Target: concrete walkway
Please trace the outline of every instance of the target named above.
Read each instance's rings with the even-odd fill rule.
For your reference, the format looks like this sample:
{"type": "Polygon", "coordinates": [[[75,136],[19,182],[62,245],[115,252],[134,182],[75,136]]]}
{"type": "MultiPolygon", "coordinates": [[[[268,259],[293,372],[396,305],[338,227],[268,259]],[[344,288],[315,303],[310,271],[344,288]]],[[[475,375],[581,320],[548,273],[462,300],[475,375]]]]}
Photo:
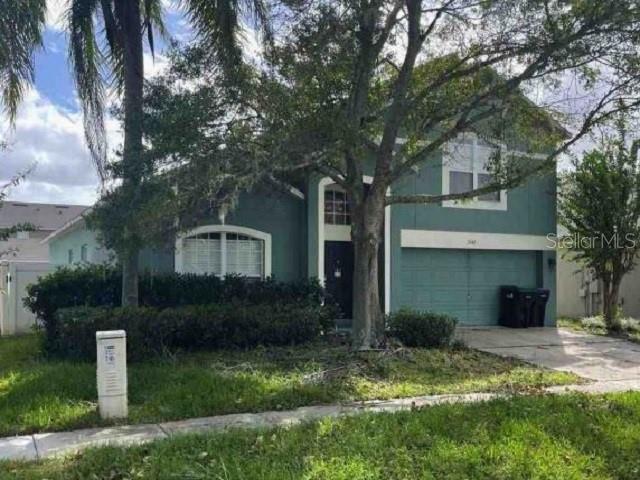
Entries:
{"type": "Polygon", "coordinates": [[[640,382],[640,344],[610,337],[600,336],[558,328],[544,328],[512,329],[499,327],[471,328],[459,328],[457,336],[472,348],[506,357],[514,357],[544,367],[574,373],[581,377],[601,382],[616,381],[640,382]]]}
{"type": "MultiPolygon", "coordinates": [[[[288,411],[273,411],[258,413],[234,414],[192,419],[154,424],[133,425],[103,428],[84,429],[67,432],[59,432],[0,438],[0,460],[36,460],[75,453],[85,448],[109,445],[124,446],[138,444],[182,434],[221,431],[232,428],[267,428],[293,425],[325,418],[349,416],[367,412],[396,412],[416,408],[455,403],[475,403],[513,396],[505,393],[473,393],[453,395],[437,395],[414,397],[384,401],[372,401],[341,405],[311,406],[288,411]]],[[[551,387],[546,389],[545,393],[560,394],[577,392],[598,394],[634,390],[640,390],[640,382],[633,380],[597,382],[587,384],[551,387]]]]}
{"type": "Polygon", "coordinates": [[[85,448],[106,445],[130,445],[143,443],[180,434],[221,431],[232,428],[267,428],[281,426],[288,426],[324,418],[354,415],[365,412],[392,412],[449,403],[469,403],[480,402],[507,396],[506,394],[488,393],[475,393],[459,395],[437,395],[378,401],[361,402],[352,404],[303,407],[288,411],[271,411],[259,413],[233,414],[153,424],[147,424],[100,428],[84,429],[67,432],[59,432],[0,438],[0,460],[34,460],[75,453],[85,448]]]}

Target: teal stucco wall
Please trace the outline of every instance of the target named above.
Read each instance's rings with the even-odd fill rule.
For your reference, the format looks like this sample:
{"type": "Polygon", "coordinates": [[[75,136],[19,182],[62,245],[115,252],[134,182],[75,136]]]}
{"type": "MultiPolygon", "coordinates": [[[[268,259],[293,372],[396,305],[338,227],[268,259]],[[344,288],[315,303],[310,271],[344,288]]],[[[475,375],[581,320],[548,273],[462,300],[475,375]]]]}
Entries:
{"type": "MultiPolygon", "coordinates": [[[[272,276],[281,281],[292,281],[306,278],[307,272],[305,201],[289,193],[277,191],[268,191],[264,187],[241,195],[235,207],[226,215],[225,224],[252,228],[272,235],[272,276]]],[[[74,251],[74,263],[80,262],[80,252],[82,245],[87,245],[90,252],[101,252],[100,255],[89,255],[88,263],[102,263],[108,256],[100,246],[95,232],[90,231],[83,225],[49,241],[50,262],[55,266],[68,265],[68,253],[70,249],[74,251]]],[[[175,257],[173,247],[165,247],[144,248],[140,255],[140,269],[155,272],[174,272],[175,257]]],[[[216,215],[202,220],[199,224],[221,224],[216,215]]]]}
{"type": "MultiPolygon", "coordinates": [[[[391,309],[394,310],[407,305],[403,302],[401,229],[405,229],[520,234],[543,236],[556,232],[556,172],[542,176],[532,177],[524,184],[507,192],[507,211],[470,208],[458,208],[444,207],[440,204],[423,204],[393,205],[391,217],[391,286],[391,309]]],[[[425,163],[420,170],[399,180],[392,188],[394,194],[442,194],[442,160],[440,156],[435,156],[425,163]]],[[[537,287],[548,288],[551,293],[544,324],[551,325],[555,323],[556,300],[555,269],[555,251],[538,251],[535,264],[532,268],[536,268],[537,287]]]]}
{"type": "MultiPolygon", "coordinates": [[[[305,200],[297,197],[290,193],[281,191],[273,187],[263,186],[253,191],[241,194],[236,205],[225,217],[225,224],[250,228],[270,234],[272,242],[272,276],[276,279],[282,281],[293,281],[307,278],[307,225],[305,200]]],[[[212,216],[201,221],[201,225],[221,223],[217,216],[212,216]]]]}
{"type": "MultiPolygon", "coordinates": [[[[49,241],[49,250],[50,262],[54,267],[69,266],[69,250],[73,251],[73,265],[84,263],[100,264],[107,262],[111,263],[115,261],[115,254],[101,246],[96,233],[86,228],[85,224],[81,221],[77,227],[49,241]],[[83,262],[81,258],[81,251],[84,244],[87,249],[87,261],[83,262]]],[[[155,273],[173,271],[173,252],[166,249],[150,248],[145,248],[140,253],[139,266],[142,271],[151,271],[155,273]]]]}
{"type": "Polygon", "coordinates": [[[97,240],[95,233],[87,229],[82,221],[81,225],[70,231],[50,240],[48,245],[50,262],[54,267],[64,266],[69,265],[69,250],[73,252],[74,263],[79,263],[81,260],[81,250],[83,245],[87,245],[88,257],[88,263],[101,263],[107,259],[110,255],[100,245],[97,240]]]}

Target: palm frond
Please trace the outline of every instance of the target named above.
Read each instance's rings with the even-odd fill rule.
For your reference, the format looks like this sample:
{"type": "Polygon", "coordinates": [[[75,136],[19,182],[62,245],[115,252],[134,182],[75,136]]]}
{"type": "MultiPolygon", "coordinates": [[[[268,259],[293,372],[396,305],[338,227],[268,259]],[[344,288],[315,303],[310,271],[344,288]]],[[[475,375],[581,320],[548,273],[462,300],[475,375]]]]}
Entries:
{"type": "Polygon", "coordinates": [[[147,36],[147,40],[153,57],[155,54],[154,39],[153,34],[155,29],[160,35],[166,39],[169,39],[169,33],[165,26],[163,16],[162,2],[159,0],[143,0],[144,2],[143,9],[144,25],[147,36]]]}
{"type": "Polygon", "coordinates": [[[33,53],[42,46],[42,33],[45,24],[46,0],[0,0],[0,87],[2,99],[1,103],[3,108],[9,113],[10,122],[14,123],[18,105],[24,94],[26,88],[33,83],[34,75],[33,53]]]}
{"type": "Polygon", "coordinates": [[[254,27],[260,30],[265,39],[271,39],[271,32],[268,8],[263,0],[181,0],[182,5],[203,41],[212,47],[222,60],[231,65],[236,64],[241,57],[241,41],[242,37],[241,18],[252,22],[254,27]]]}
{"type": "Polygon", "coordinates": [[[123,37],[122,29],[118,22],[115,12],[114,0],[101,0],[101,12],[107,48],[106,56],[108,57],[109,70],[111,74],[111,85],[120,93],[122,92],[124,80],[124,47],[125,41],[123,37]]]}
{"type": "Polygon", "coordinates": [[[104,61],[104,57],[96,38],[95,18],[100,4],[100,0],[72,0],[67,15],[69,38],[69,57],[83,111],[85,135],[96,169],[101,179],[105,180],[106,150],[106,139],[104,119],[104,108],[105,96],[102,67],[104,61]]]}

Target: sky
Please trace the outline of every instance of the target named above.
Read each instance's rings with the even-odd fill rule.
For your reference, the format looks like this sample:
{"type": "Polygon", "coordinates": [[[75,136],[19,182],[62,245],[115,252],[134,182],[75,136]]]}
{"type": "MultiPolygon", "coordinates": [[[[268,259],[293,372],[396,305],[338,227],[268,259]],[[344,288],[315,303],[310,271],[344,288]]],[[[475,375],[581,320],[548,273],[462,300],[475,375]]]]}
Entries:
{"type": "MultiPolygon", "coordinates": [[[[10,191],[8,199],[21,201],[89,205],[93,204],[97,197],[99,182],[85,143],[81,112],[67,58],[67,39],[64,33],[62,17],[65,10],[66,0],[48,0],[48,9],[47,25],[44,34],[44,48],[35,55],[35,86],[27,92],[19,109],[14,130],[9,128],[8,120],[0,115],[0,138],[7,140],[9,149],[0,153],[0,180],[3,184],[18,172],[29,171],[24,181],[10,191]]],[[[171,36],[184,39],[191,35],[187,22],[172,0],[162,0],[165,4],[165,20],[171,36]]],[[[162,41],[154,59],[149,52],[145,52],[145,76],[157,75],[166,65],[166,60],[162,53],[162,41]]],[[[113,150],[122,143],[119,123],[109,118],[107,122],[109,149],[113,150]]]]}

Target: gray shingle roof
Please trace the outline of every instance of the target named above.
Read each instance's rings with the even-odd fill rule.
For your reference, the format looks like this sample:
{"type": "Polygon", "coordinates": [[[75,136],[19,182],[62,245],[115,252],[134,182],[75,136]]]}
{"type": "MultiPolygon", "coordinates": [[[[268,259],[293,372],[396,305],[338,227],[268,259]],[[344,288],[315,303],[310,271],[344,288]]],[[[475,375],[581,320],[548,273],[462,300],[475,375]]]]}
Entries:
{"type": "Polygon", "coordinates": [[[86,206],[74,205],[30,203],[6,200],[0,206],[0,228],[7,228],[19,224],[30,223],[38,230],[54,231],[70,220],[76,217],[89,207],[86,206]]]}

